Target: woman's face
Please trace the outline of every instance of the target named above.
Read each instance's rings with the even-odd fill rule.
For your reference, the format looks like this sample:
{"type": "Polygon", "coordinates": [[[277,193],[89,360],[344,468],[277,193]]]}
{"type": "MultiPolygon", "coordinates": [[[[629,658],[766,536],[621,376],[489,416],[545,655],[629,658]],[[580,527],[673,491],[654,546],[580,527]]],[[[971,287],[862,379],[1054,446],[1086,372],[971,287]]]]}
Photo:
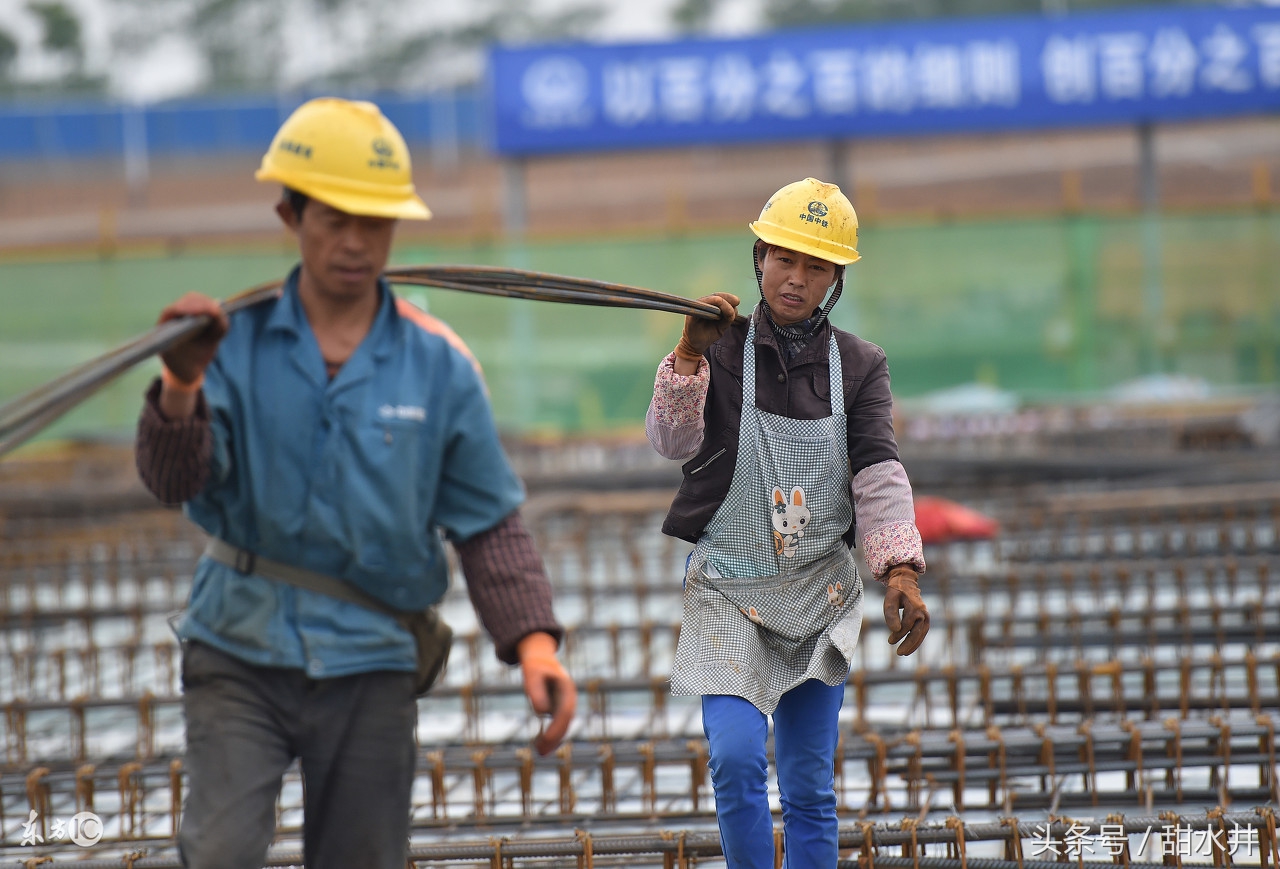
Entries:
{"type": "Polygon", "coordinates": [[[774,245],[766,245],[761,261],[763,295],[772,312],[774,321],[780,325],[791,325],[807,319],[821,306],[827,291],[837,280],[837,267],[831,262],[774,245]]]}

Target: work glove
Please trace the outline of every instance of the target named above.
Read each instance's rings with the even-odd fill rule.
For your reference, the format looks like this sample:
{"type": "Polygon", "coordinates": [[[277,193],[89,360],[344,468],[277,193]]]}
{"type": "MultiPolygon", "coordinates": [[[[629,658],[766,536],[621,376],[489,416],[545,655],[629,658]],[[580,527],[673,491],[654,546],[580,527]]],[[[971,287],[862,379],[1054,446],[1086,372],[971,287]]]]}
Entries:
{"type": "Polygon", "coordinates": [[[207,315],[212,319],[207,327],[161,354],[162,362],[173,378],[181,384],[197,384],[216,353],[219,343],[229,329],[229,318],[216,300],[198,293],[190,292],[162,310],[158,324],[183,317],[207,315]]]}
{"type": "Polygon", "coordinates": [[[519,642],[517,649],[522,671],[524,690],[536,714],[551,716],[550,723],[543,728],[535,739],[534,746],[540,755],[548,755],[558,747],[568,731],[576,710],[576,686],[556,656],[557,643],[553,636],[544,632],[536,632],[528,635],[519,642]]]}
{"type": "Polygon", "coordinates": [[[719,320],[710,320],[689,315],[686,319],[682,336],[674,351],[677,357],[695,363],[702,358],[705,351],[720,338],[734,321],[737,315],[736,307],[741,303],[739,297],[730,293],[721,292],[699,298],[697,301],[714,305],[720,309],[721,314],[719,320]]]}
{"type": "Polygon", "coordinates": [[[900,656],[908,656],[918,649],[929,630],[929,614],[920,592],[917,572],[908,565],[897,565],[891,569],[885,582],[886,588],[883,607],[885,620],[890,632],[888,641],[892,646],[901,643],[896,652],[900,656]]]}

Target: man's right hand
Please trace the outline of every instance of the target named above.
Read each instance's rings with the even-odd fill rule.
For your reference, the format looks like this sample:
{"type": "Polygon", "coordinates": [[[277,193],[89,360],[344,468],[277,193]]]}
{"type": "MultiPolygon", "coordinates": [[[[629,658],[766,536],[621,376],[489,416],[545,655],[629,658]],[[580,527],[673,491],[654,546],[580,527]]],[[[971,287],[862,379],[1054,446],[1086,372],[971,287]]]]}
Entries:
{"type": "Polygon", "coordinates": [[[158,323],[163,323],[179,318],[193,316],[208,316],[212,319],[207,327],[171,348],[161,355],[162,362],[176,380],[182,383],[194,384],[198,382],[215,355],[219,343],[229,329],[229,318],[216,300],[198,293],[190,292],[162,310],[158,323]]]}
{"type": "Polygon", "coordinates": [[[735,320],[740,299],[731,293],[721,292],[699,298],[697,301],[714,305],[720,309],[720,319],[710,320],[690,315],[686,317],[683,334],[675,350],[676,357],[696,365],[706,350],[721,337],[735,320]]]}
{"type": "Polygon", "coordinates": [[[558,747],[568,732],[576,711],[577,694],[575,684],[556,656],[558,641],[546,632],[534,632],[523,638],[517,645],[525,692],[536,714],[552,716],[550,722],[533,741],[539,755],[547,756],[558,747]]]}

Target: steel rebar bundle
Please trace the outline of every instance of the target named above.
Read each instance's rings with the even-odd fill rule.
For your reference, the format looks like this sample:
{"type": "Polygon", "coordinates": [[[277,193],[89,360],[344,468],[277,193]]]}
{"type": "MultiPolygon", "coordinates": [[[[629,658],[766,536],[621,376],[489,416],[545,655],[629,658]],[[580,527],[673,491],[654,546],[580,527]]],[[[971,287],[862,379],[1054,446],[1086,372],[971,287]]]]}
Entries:
{"type": "MultiPolygon", "coordinates": [[[[720,313],[716,306],[669,294],[624,285],[508,268],[475,266],[409,266],[386,269],[383,276],[393,284],[435,287],[530,300],[663,311],[708,319],[719,319],[720,313]]],[[[65,374],[0,406],[0,456],[6,455],[133,366],[172,347],[208,326],[208,317],[183,318],[158,325],[149,332],[76,367],[65,374]]],[[[229,314],[278,296],[282,280],[253,287],[226,300],[221,307],[229,314]]]]}

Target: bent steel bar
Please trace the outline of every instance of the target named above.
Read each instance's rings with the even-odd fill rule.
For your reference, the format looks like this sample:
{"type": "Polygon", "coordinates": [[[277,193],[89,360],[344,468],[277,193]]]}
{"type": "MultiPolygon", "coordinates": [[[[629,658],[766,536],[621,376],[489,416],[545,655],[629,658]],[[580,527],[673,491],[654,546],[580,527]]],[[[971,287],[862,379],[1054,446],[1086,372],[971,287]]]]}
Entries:
{"type": "MultiPolygon", "coordinates": [[[[662,311],[713,320],[720,318],[716,306],[657,291],[625,285],[517,269],[475,266],[410,266],[387,269],[384,276],[393,284],[427,286],[522,299],[584,305],[633,308],[662,311]]],[[[151,331],[77,367],[54,380],[16,398],[0,408],[0,457],[12,451],[139,362],[169,349],[209,325],[207,316],[177,319],[154,327],[151,331]]],[[[222,307],[229,314],[279,295],[281,280],[254,287],[228,299],[222,307]]]]}
{"type": "MultiPolygon", "coordinates": [[[[158,325],[147,333],[75,368],[66,374],[0,407],[0,456],[5,455],[29,439],[133,366],[150,357],[159,354],[206,327],[209,323],[208,317],[193,317],[174,320],[158,325]]],[[[278,295],[280,281],[253,287],[223,302],[224,311],[232,313],[278,295]]]]}

